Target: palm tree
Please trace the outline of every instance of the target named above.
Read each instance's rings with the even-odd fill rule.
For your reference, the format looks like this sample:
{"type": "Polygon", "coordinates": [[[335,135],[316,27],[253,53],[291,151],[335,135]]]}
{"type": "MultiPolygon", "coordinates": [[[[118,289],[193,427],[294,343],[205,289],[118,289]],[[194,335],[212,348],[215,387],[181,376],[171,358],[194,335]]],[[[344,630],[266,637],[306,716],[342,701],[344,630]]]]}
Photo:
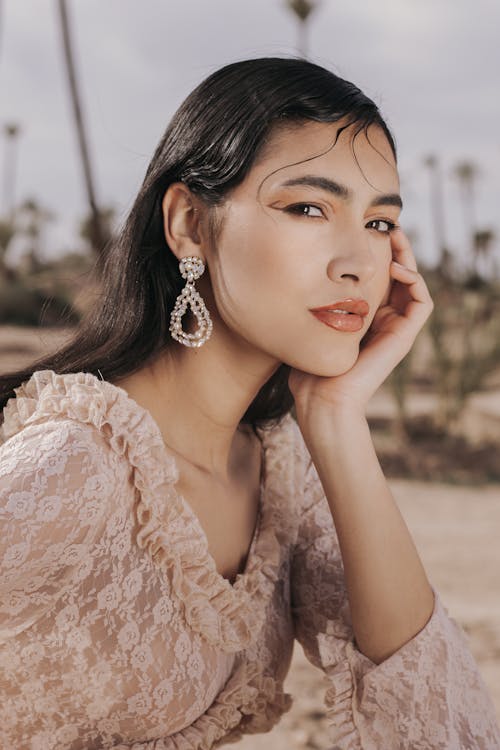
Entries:
{"type": "Polygon", "coordinates": [[[12,222],[0,219],[0,283],[3,277],[12,278],[13,273],[11,269],[8,268],[5,262],[5,257],[10,244],[16,233],[16,230],[12,222]]]}
{"type": "MultiPolygon", "coordinates": [[[[493,229],[488,228],[475,231],[473,239],[473,247],[476,264],[478,266],[481,255],[487,262],[488,259],[493,260],[492,255],[492,251],[496,236],[496,235],[493,229]]],[[[491,263],[491,276],[494,276],[494,263],[491,263]]]]}
{"type": "Polygon", "coordinates": [[[4,134],[6,138],[5,158],[3,180],[3,194],[4,214],[8,222],[14,224],[15,202],[15,190],[17,166],[17,150],[18,138],[21,132],[19,124],[11,122],[4,125],[4,134]]]}
{"type": "Polygon", "coordinates": [[[495,234],[494,230],[490,229],[483,229],[475,232],[474,237],[474,243],[476,254],[481,255],[487,256],[491,250],[491,246],[495,238],[495,234]]]}
{"type": "Polygon", "coordinates": [[[67,72],[81,158],[88,203],[92,220],[92,246],[97,253],[103,249],[103,235],[101,229],[100,217],[95,192],[93,176],[82,111],[72,48],[69,19],[65,0],[58,0],[59,14],[66,68],[67,72]]]}
{"type": "Polygon", "coordinates": [[[5,156],[3,172],[3,212],[0,218],[0,278],[5,277],[9,279],[13,278],[13,271],[6,266],[5,261],[5,257],[10,244],[16,234],[15,188],[17,167],[17,142],[20,132],[20,126],[16,123],[8,123],[4,125],[3,131],[6,138],[5,156]]]}
{"type": "Polygon", "coordinates": [[[43,234],[46,224],[54,220],[55,216],[52,212],[41,205],[33,196],[24,200],[21,204],[18,209],[20,220],[20,227],[19,231],[25,236],[28,242],[26,253],[28,259],[26,264],[28,268],[35,270],[41,265],[40,254],[43,234]]]}
{"type": "Polygon", "coordinates": [[[443,192],[442,174],[438,158],[431,154],[424,158],[424,165],[429,169],[430,177],[430,187],[432,218],[436,245],[439,253],[439,266],[444,270],[449,257],[445,234],[445,224],[443,192]]]}
{"type": "Polygon", "coordinates": [[[472,269],[473,273],[477,274],[476,263],[477,259],[474,250],[474,238],[476,225],[475,198],[475,183],[479,173],[479,169],[473,162],[467,161],[463,161],[455,165],[454,171],[455,175],[458,179],[461,187],[461,196],[464,218],[466,223],[467,249],[472,260],[472,269]]]}
{"type": "Polygon", "coordinates": [[[318,4],[318,0],[286,0],[286,5],[296,16],[299,22],[299,27],[298,44],[297,46],[299,55],[305,59],[307,56],[307,44],[306,25],[309,17],[313,10],[315,10],[318,4]]]}
{"type": "MultiPolygon", "coordinates": [[[[99,213],[100,225],[104,248],[109,242],[113,236],[114,229],[113,228],[116,216],[116,211],[114,207],[110,206],[100,207],[99,213]]],[[[86,246],[90,246],[92,249],[92,217],[88,215],[81,220],[79,228],[79,235],[85,242],[86,246]]]]}

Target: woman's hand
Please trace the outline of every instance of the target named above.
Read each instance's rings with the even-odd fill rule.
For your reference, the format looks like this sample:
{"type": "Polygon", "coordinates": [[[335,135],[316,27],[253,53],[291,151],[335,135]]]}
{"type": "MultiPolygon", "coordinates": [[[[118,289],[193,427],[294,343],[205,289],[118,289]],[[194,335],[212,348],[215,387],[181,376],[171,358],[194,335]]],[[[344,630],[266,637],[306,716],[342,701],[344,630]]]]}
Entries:
{"type": "Polygon", "coordinates": [[[308,418],[316,407],[324,410],[327,406],[347,408],[364,414],[368,401],[396,366],[405,356],[411,348],[417,335],[432,311],[433,303],[424,279],[420,274],[408,239],[400,228],[391,232],[391,244],[393,256],[390,267],[392,283],[387,302],[378,309],[366,334],[361,342],[359,356],[352,368],[343,374],[329,378],[313,375],[294,369],[290,372],[289,385],[294,397],[299,425],[303,414],[308,418]]]}

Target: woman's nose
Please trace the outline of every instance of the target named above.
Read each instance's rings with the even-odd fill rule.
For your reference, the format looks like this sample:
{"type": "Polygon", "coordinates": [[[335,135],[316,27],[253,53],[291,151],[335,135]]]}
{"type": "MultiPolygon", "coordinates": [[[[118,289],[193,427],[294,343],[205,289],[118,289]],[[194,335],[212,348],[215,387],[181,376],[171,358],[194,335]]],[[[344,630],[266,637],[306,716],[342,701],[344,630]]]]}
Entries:
{"type": "Polygon", "coordinates": [[[369,238],[356,236],[345,240],[341,249],[333,253],[327,267],[327,275],[333,281],[339,281],[345,278],[350,278],[362,284],[368,281],[374,276],[377,267],[375,255],[370,243],[369,238]]]}

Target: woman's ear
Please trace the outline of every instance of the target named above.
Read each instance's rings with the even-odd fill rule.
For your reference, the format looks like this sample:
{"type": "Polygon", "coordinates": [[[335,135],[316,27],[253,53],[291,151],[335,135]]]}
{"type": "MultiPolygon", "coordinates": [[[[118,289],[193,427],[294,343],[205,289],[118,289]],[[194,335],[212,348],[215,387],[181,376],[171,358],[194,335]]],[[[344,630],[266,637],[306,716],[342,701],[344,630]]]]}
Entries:
{"type": "Polygon", "coordinates": [[[187,186],[181,182],[176,182],[169,186],[162,200],[162,204],[164,231],[167,244],[178,259],[192,255],[204,257],[202,248],[203,240],[201,231],[200,212],[200,206],[187,186]]]}

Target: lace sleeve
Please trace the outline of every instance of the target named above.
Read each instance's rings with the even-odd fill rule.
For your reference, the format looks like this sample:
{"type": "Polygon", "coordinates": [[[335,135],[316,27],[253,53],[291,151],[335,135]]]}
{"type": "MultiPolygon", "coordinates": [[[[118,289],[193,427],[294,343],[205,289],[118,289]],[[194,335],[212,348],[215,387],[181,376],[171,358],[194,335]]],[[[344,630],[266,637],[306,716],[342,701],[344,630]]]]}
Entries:
{"type": "Polygon", "coordinates": [[[76,567],[85,557],[89,547],[101,528],[112,490],[113,473],[110,469],[111,452],[104,444],[103,438],[93,429],[75,422],[55,420],[41,424],[29,425],[0,446],[0,634],[4,636],[18,633],[31,624],[52,605],[68,584],[76,567]]]}
{"type": "Polygon", "coordinates": [[[306,471],[304,495],[305,502],[292,562],[292,607],[296,636],[309,660],[324,671],[328,681],[325,702],[335,750],[482,750],[500,749],[500,733],[491,699],[467,644],[465,633],[448,614],[435,590],[434,610],[426,626],[389,658],[377,665],[359,651],[354,638],[338,540],[329,507],[313,462],[306,471]]]}

